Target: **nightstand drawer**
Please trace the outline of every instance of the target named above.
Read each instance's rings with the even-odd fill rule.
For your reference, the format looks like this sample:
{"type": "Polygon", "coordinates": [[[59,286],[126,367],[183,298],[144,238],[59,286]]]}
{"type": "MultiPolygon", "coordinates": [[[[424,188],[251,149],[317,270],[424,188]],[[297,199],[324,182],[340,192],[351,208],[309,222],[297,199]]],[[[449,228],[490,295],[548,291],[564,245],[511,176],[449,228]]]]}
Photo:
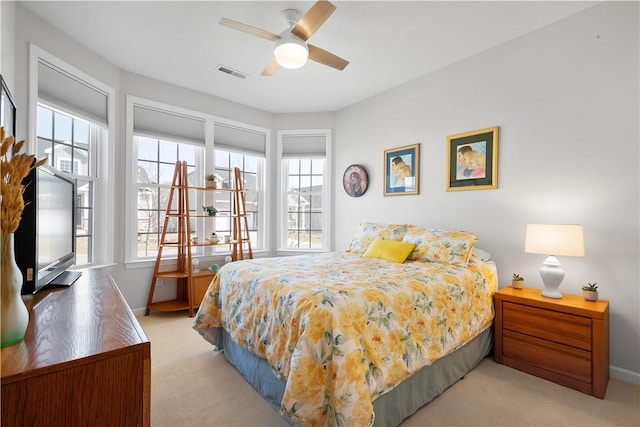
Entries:
{"type": "Polygon", "coordinates": [[[589,351],[592,347],[592,322],[590,318],[508,302],[503,303],[503,329],[516,331],[520,333],[589,351]]]}
{"type": "Polygon", "coordinates": [[[536,368],[540,368],[549,371],[589,384],[592,382],[592,365],[590,352],[544,340],[516,332],[505,330],[503,334],[503,357],[527,363],[536,368]]]}
{"type": "Polygon", "coordinates": [[[209,286],[211,282],[215,276],[215,274],[206,272],[203,271],[197,275],[194,275],[192,279],[193,280],[194,290],[193,303],[194,307],[199,307],[209,286]]]}

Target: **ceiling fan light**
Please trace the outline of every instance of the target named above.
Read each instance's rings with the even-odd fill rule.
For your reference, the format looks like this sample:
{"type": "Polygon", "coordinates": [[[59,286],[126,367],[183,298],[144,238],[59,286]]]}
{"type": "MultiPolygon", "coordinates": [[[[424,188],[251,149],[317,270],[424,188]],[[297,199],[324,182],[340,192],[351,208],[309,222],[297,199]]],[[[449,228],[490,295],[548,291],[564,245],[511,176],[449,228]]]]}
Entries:
{"type": "Polygon", "coordinates": [[[274,55],[279,65],[285,68],[294,69],[300,68],[307,62],[308,56],[308,47],[304,41],[292,34],[283,35],[283,36],[276,44],[274,52],[274,55]]]}

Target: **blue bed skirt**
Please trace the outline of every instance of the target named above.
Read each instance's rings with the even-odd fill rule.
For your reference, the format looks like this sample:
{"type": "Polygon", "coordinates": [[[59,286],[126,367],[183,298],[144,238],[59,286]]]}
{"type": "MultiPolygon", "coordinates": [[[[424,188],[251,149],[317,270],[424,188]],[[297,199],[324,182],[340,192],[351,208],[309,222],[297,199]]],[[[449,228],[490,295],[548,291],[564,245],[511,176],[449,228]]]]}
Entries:
{"type": "MultiPolygon", "coordinates": [[[[490,353],[493,345],[493,330],[491,326],[475,338],[454,352],[425,367],[404,381],[391,391],[377,398],[373,403],[375,417],[374,426],[390,427],[399,425],[404,419],[410,416],[427,403],[432,400],[460,379],[476,366],[480,361],[490,353]]],[[[218,335],[215,342],[218,349],[223,350],[226,358],[278,413],[284,392],[285,384],[274,376],[267,361],[256,356],[236,344],[222,329],[218,329],[218,335]]],[[[286,419],[291,425],[298,426],[292,420],[286,419]]]]}

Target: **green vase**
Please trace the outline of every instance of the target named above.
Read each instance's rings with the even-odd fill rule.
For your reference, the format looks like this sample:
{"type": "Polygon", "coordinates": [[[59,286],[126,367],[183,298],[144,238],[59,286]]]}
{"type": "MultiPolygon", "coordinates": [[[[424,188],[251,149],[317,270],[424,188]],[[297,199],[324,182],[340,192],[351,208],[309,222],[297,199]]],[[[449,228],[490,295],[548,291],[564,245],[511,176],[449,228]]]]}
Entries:
{"type": "Polygon", "coordinates": [[[15,261],[14,238],[14,233],[0,233],[0,243],[1,247],[0,262],[1,266],[0,275],[0,279],[1,297],[0,301],[1,315],[0,323],[1,335],[1,347],[8,346],[22,341],[27,328],[29,317],[28,311],[21,297],[21,290],[23,283],[23,277],[19,267],[15,261]]]}

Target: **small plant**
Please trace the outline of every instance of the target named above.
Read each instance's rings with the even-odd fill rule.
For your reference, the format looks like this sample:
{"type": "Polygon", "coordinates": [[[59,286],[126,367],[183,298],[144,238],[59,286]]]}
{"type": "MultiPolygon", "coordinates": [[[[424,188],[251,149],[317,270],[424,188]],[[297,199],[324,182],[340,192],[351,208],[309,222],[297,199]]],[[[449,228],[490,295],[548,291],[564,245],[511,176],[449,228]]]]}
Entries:
{"type": "Polygon", "coordinates": [[[598,285],[597,287],[597,285],[594,281],[593,285],[592,283],[588,283],[587,285],[582,286],[582,290],[585,291],[593,292],[597,292],[598,285]]]}
{"type": "Polygon", "coordinates": [[[519,274],[515,273],[514,273],[512,277],[512,280],[515,281],[524,281],[524,277],[521,277],[519,274]]]}
{"type": "Polygon", "coordinates": [[[205,177],[206,182],[207,181],[214,181],[215,179],[215,175],[211,174],[207,175],[205,177]]]}

